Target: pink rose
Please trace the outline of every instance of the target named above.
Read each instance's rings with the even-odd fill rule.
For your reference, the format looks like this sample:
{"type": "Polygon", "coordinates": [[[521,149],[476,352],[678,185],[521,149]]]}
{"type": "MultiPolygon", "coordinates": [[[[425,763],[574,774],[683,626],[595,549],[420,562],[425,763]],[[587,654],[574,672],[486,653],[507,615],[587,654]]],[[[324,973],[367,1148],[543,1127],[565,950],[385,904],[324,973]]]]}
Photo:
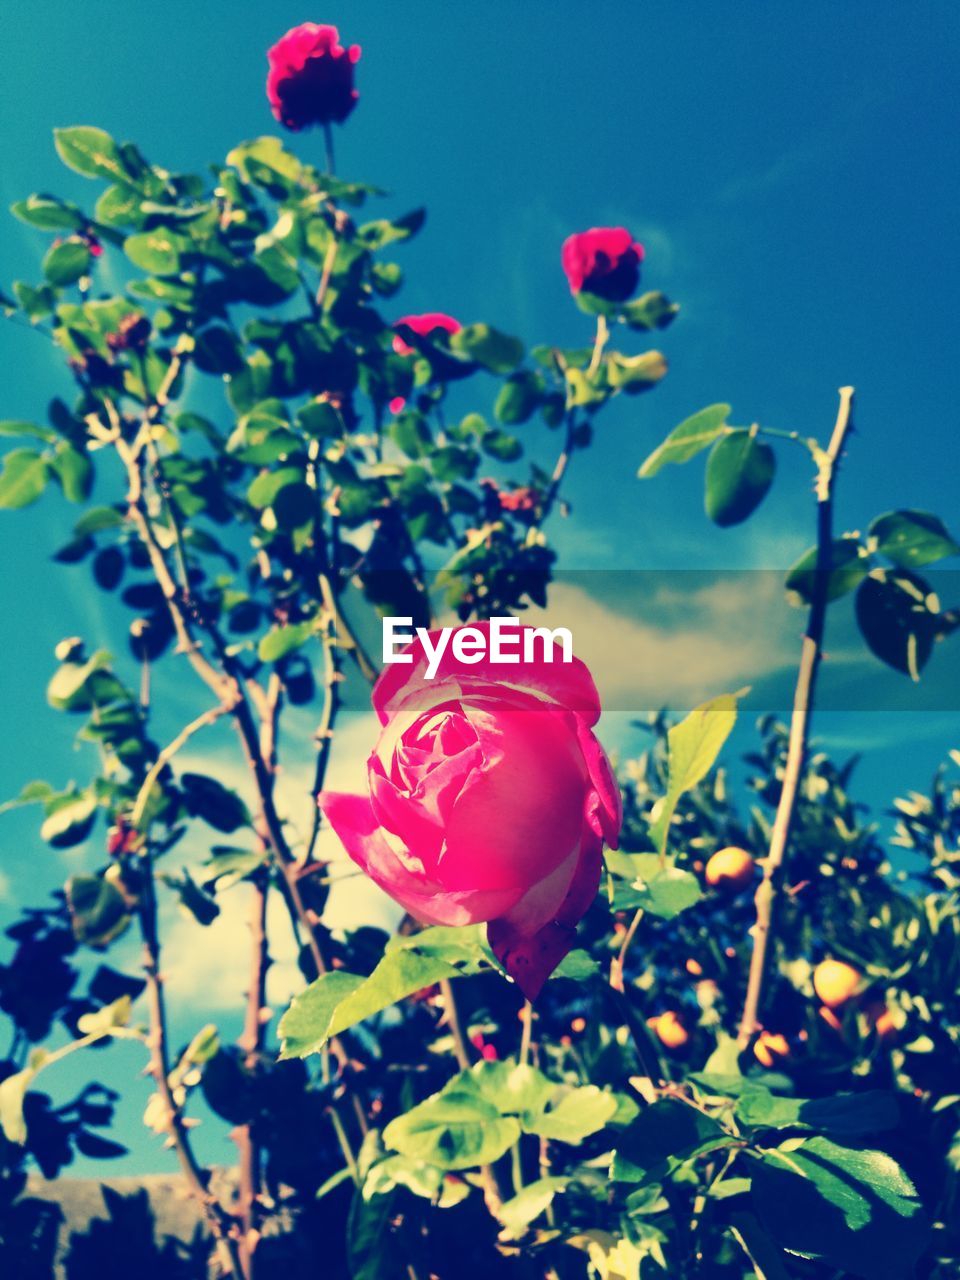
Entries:
{"type": "Polygon", "coordinates": [[[304,23],[287,32],[267,53],[269,69],[266,85],[267,95],[274,117],[287,128],[296,131],[314,124],[342,123],[354,108],[359,96],[354,86],[354,66],[362,53],[358,44],[345,49],[339,44],[338,30],[335,26],[304,23]]]}
{"type": "MultiPolygon", "coordinates": [[[[408,329],[418,336],[428,339],[436,335],[451,334],[460,330],[461,326],[456,319],[443,313],[426,313],[418,315],[403,316],[392,325],[395,330],[408,329]]],[[[393,347],[396,355],[407,356],[416,354],[416,349],[405,340],[399,331],[393,338],[393,347]]]]}
{"type": "MultiPolygon", "coordinates": [[[[494,953],[528,998],[535,998],[552,971],[573,946],[577,924],[594,901],[600,879],[603,840],[615,848],[622,818],[620,795],[607,758],[591,729],[601,713],[595,685],[583,662],[562,663],[556,646],[551,664],[536,641],[537,660],[505,666],[484,659],[470,665],[459,663],[449,644],[433,679],[425,679],[427,660],[419,639],[404,651],[413,655],[413,665],[387,665],[373,690],[372,703],[383,728],[368,765],[369,796],[322,792],[317,801],[352,859],[396,901],[424,923],[455,926],[487,921],[487,936],[494,953]]],[[[511,629],[511,638],[532,628],[511,629]]]]}
{"type": "Polygon", "coordinates": [[[640,264],[644,257],[644,249],[625,228],[592,228],[587,231],[569,236],[562,246],[562,266],[574,295],[584,292],[593,294],[607,301],[625,302],[637,288],[640,277],[640,264]]]}

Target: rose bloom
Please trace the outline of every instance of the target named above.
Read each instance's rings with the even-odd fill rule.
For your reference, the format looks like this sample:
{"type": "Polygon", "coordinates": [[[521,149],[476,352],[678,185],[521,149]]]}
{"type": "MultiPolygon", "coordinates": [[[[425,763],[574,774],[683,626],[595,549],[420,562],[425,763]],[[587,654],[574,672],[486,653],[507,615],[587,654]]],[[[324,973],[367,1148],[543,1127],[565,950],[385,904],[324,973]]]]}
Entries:
{"type": "MultiPolygon", "coordinates": [[[[420,337],[429,338],[435,334],[441,333],[454,334],[462,327],[456,319],[443,313],[425,313],[420,315],[410,315],[402,317],[394,323],[394,330],[404,325],[420,337]]],[[[393,337],[393,348],[396,354],[403,356],[415,355],[417,350],[398,333],[393,337]]]]}
{"type": "Polygon", "coordinates": [[[287,32],[267,53],[269,69],[266,85],[267,96],[273,114],[286,128],[297,131],[314,124],[342,123],[354,108],[359,96],[354,86],[354,67],[362,52],[357,44],[345,49],[340,45],[337,27],[312,23],[303,23],[287,32]]]}
{"type": "MultiPolygon", "coordinates": [[[[580,660],[562,664],[557,646],[549,664],[537,639],[534,661],[502,665],[484,657],[470,666],[459,663],[448,644],[434,679],[425,680],[426,656],[418,639],[406,648],[414,663],[387,665],[373,691],[372,702],[383,729],[368,763],[369,795],[322,792],[317,801],[352,859],[401,906],[425,924],[457,926],[486,921],[488,939],[496,957],[531,1000],[575,942],[576,926],[594,900],[600,880],[603,841],[616,848],[622,817],[620,794],[607,759],[591,728],[601,715],[593,677],[580,660]]],[[[509,631],[510,653],[523,653],[522,634],[528,627],[509,631]]]]}
{"type": "Polygon", "coordinates": [[[644,249],[625,228],[592,228],[567,238],[562,247],[562,266],[574,295],[585,292],[612,302],[625,302],[638,287],[640,276],[640,264],[644,257],[644,249]]]}

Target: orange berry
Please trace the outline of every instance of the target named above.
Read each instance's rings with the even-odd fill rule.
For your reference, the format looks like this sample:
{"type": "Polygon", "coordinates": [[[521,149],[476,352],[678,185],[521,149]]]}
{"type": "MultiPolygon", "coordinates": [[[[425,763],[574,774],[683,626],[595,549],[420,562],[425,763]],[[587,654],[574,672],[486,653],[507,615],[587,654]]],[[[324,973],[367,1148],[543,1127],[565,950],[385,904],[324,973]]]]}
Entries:
{"type": "Polygon", "coordinates": [[[813,987],[820,1000],[830,1009],[837,1009],[846,1003],[857,994],[863,980],[863,975],[853,966],[840,960],[828,959],[817,964],[813,974],[813,987]]]}
{"type": "Polygon", "coordinates": [[[684,1047],[690,1039],[690,1034],[679,1014],[674,1011],[668,1011],[649,1021],[653,1029],[663,1045],[669,1049],[679,1049],[684,1047]]]}
{"type": "Polygon", "coordinates": [[[737,891],[747,886],[753,878],[756,867],[755,859],[745,850],[736,846],[730,846],[719,850],[711,856],[706,865],[705,876],[707,883],[712,887],[733,891],[737,891]]]}
{"type": "Polygon", "coordinates": [[[698,977],[702,976],[703,972],[703,968],[698,961],[692,958],[688,958],[685,965],[686,970],[691,976],[698,977]]]}
{"type": "Polygon", "coordinates": [[[582,1033],[586,1027],[586,1019],[581,1016],[577,1016],[571,1022],[571,1030],[576,1033],[582,1033]]]}
{"type": "Polygon", "coordinates": [[[758,1061],[767,1069],[771,1069],[781,1061],[789,1057],[791,1052],[791,1048],[788,1039],[781,1033],[773,1033],[766,1031],[762,1031],[754,1046],[754,1053],[758,1061]]]}

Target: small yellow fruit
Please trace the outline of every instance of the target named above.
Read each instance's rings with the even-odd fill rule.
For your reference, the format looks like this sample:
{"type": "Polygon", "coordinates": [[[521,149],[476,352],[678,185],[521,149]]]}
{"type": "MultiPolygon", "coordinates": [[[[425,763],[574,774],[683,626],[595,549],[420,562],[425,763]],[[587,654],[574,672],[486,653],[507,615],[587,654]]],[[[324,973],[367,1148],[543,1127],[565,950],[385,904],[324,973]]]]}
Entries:
{"type": "Polygon", "coordinates": [[[733,845],[719,850],[711,856],[706,865],[705,877],[709,886],[737,892],[747,886],[754,876],[756,865],[754,858],[744,849],[733,845]]]}
{"type": "Polygon", "coordinates": [[[661,1042],[667,1049],[679,1049],[684,1047],[690,1039],[690,1034],[679,1014],[674,1011],[668,1011],[650,1020],[650,1025],[661,1042]]]}
{"type": "Polygon", "coordinates": [[[817,965],[813,974],[813,987],[818,997],[828,1009],[836,1009],[842,1006],[857,994],[863,980],[863,975],[854,966],[842,961],[827,959],[817,965]]]}
{"type": "Polygon", "coordinates": [[[767,1069],[771,1069],[776,1065],[790,1056],[791,1048],[788,1039],[781,1033],[773,1033],[766,1031],[762,1031],[754,1046],[754,1053],[758,1061],[767,1069]]]}

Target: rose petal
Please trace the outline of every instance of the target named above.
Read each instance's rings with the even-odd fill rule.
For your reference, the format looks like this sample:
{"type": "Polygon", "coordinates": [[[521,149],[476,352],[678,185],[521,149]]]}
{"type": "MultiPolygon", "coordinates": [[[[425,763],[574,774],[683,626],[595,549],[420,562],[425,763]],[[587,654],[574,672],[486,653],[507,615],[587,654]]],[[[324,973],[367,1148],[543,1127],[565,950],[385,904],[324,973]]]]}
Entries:
{"type": "Polygon", "coordinates": [[[352,860],[391,897],[418,919],[428,924],[463,925],[488,920],[511,909],[521,894],[519,889],[447,891],[420,873],[409,871],[399,859],[383,834],[368,797],[345,793],[320,792],[318,803],[352,860]]]}
{"type": "Polygon", "coordinates": [[[595,833],[603,838],[612,849],[618,849],[623,816],[621,792],[605,752],[596,737],[582,722],[578,720],[577,729],[580,745],[595,790],[587,797],[587,821],[595,833]]]}
{"type": "Polygon", "coordinates": [[[549,976],[575,944],[577,924],[592,904],[599,886],[602,863],[600,840],[588,837],[579,856],[562,901],[551,911],[546,910],[553,899],[543,885],[537,886],[508,913],[488,924],[487,937],[494,954],[528,1000],[536,1000],[549,976]]]}

